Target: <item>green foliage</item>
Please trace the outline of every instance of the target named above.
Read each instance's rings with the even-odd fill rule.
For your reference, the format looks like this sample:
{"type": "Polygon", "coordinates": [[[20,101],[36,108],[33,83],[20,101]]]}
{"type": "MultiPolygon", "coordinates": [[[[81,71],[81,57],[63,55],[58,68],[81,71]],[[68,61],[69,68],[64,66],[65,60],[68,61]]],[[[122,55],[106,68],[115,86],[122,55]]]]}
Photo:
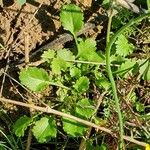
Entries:
{"type": "Polygon", "coordinates": [[[32,131],[34,135],[38,141],[38,142],[43,143],[48,141],[49,140],[51,139],[49,138],[55,138],[57,133],[57,131],[55,119],[53,116],[49,117],[48,116],[46,117],[42,117],[40,120],[36,121],[34,126],[32,130],[32,131]]]}
{"type": "Polygon", "coordinates": [[[40,69],[35,67],[30,67],[26,69],[23,69],[21,70],[19,78],[22,84],[26,86],[31,90],[36,92],[41,91],[49,85],[49,78],[48,74],[44,69],[40,69]]]}
{"type": "Polygon", "coordinates": [[[65,71],[67,68],[67,64],[62,58],[56,57],[58,58],[54,58],[52,61],[51,65],[52,71],[54,74],[59,74],[57,75],[61,74],[61,71],[65,71]]]}
{"type": "Polygon", "coordinates": [[[103,60],[96,52],[96,41],[92,39],[86,39],[85,41],[81,40],[83,41],[80,41],[79,46],[78,57],[84,58],[82,59],[84,60],[96,62],[103,62],[103,60]]]}
{"type": "Polygon", "coordinates": [[[32,118],[26,117],[28,116],[24,116],[22,117],[21,117],[17,120],[13,126],[13,130],[17,137],[18,136],[19,137],[24,136],[24,133],[27,128],[32,122],[32,118]]]}
{"type": "Polygon", "coordinates": [[[104,8],[108,9],[110,6],[111,0],[103,0],[102,5],[104,8]]]}
{"type": "Polygon", "coordinates": [[[95,113],[95,107],[93,106],[93,102],[90,100],[86,98],[87,99],[81,99],[81,100],[77,102],[76,109],[76,113],[79,115],[84,117],[88,119],[95,113]]]}
{"type": "Polygon", "coordinates": [[[136,102],[136,110],[139,112],[143,112],[145,107],[144,108],[144,104],[139,102],[136,102]]]}
{"type": "Polygon", "coordinates": [[[129,43],[126,37],[122,34],[118,37],[118,38],[116,42],[115,41],[116,47],[116,53],[121,56],[125,56],[124,57],[128,55],[133,52],[134,48],[133,44],[129,43]]]}
{"type": "Polygon", "coordinates": [[[124,8],[119,7],[121,6],[116,6],[118,7],[115,7],[116,15],[113,17],[112,22],[112,27],[113,29],[117,29],[121,27],[122,25],[126,24],[126,21],[127,23],[130,19],[131,17],[132,19],[133,13],[132,12],[124,8]]]}
{"type": "Polygon", "coordinates": [[[43,52],[42,56],[41,56],[44,61],[48,61],[48,62],[53,58],[55,57],[55,51],[53,50],[49,50],[51,49],[48,50],[43,52]]]}
{"type": "Polygon", "coordinates": [[[147,61],[145,60],[140,60],[139,65],[142,65],[139,70],[139,72],[142,77],[142,79],[146,80],[150,80],[150,60],[147,61]],[[146,63],[144,62],[146,61],[146,63]]]}
{"type": "MultiPolygon", "coordinates": [[[[52,87],[52,94],[53,99],[48,102],[52,108],[62,111],[74,116],[87,120],[92,121],[99,125],[105,126],[108,121],[116,117],[115,102],[114,104],[111,85],[106,72],[105,58],[102,51],[98,51],[96,45],[96,41],[90,38],[82,39],[83,38],[78,38],[76,33],[81,29],[84,24],[83,21],[84,20],[82,11],[79,7],[73,4],[63,5],[60,15],[60,20],[64,28],[72,33],[73,35],[77,49],[72,48],[64,49],[60,49],[56,51],[49,49],[42,54],[42,59],[44,63],[47,67],[48,71],[37,67],[31,67],[21,70],[19,78],[22,84],[29,88],[31,90],[37,92],[42,92],[50,85],[54,85],[55,88],[52,87]],[[96,107],[98,96],[97,92],[101,94],[103,91],[107,91],[107,95],[102,102],[102,111],[100,107],[100,112],[103,118],[96,116],[96,107]],[[94,116],[94,120],[90,118],[94,116]]],[[[135,75],[139,77],[139,79],[150,80],[149,61],[150,60],[134,58],[130,55],[134,52],[135,48],[128,38],[127,38],[133,30],[132,28],[126,28],[125,32],[121,34],[116,38],[117,40],[113,42],[114,50],[110,59],[112,69],[116,80],[127,78],[135,75]]],[[[33,120],[25,116],[20,118],[14,125],[14,132],[19,137],[23,136],[28,126],[32,124],[32,132],[38,142],[42,143],[47,142],[53,138],[56,138],[57,133],[56,120],[53,116],[49,117],[48,116],[44,117],[41,114],[41,118],[33,124],[33,120]]],[[[84,125],[74,120],[63,117],[61,120],[57,120],[60,126],[61,124],[63,129],[70,137],[79,137],[84,136],[88,128],[84,125]]],[[[143,103],[137,102],[136,91],[132,91],[127,95],[122,95],[127,97],[128,102],[132,104],[138,113],[143,113],[145,108],[143,103]]],[[[105,150],[107,146],[103,145],[92,146],[91,142],[87,147],[87,149],[100,149],[105,150]]],[[[123,14],[127,17],[120,20],[119,26],[125,23],[129,18],[130,14],[123,14]]],[[[102,2],[105,6],[109,6],[110,1],[106,0],[102,2]]],[[[119,103],[122,107],[123,111],[126,111],[122,105],[123,102],[119,103]]],[[[124,116],[125,120],[129,119],[125,116],[124,116]]]]}
{"type": "Polygon", "coordinates": [[[80,76],[81,78],[81,70],[80,69],[76,67],[72,67],[71,69],[70,67],[70,76],[78,79],[80,76]]]}
{"type": "Polygon", "coordinates": [[[128,77],[129,74],[133,74],[132,73],[133,68],[136,63],[136,62],[137,61],[128,59],[123,63],[121,64],[117,71],[120,76],[124,77],[128,77]]]}
{"type": "Polygon", "coordinates": [[[87,129],[86,126],[85,126],[82,124],[78,123],[78,122],[71,119],[65,118],[62,119],[63,124],[63,128],[65,132],[69,135],[73,137],[79,137],[84,135],[87,129]]]}
{"type": "Polygon", "coordinates": [[[75,60],[75,57],[72,52],[66,49],[61,49],[57,51],[57,56],[61,58],[62,58],[62,59],[67,61],[68,60],[73,60],[71,61],[75,60]]]}
{"type": "Polygon", "coordinates": [[[25,4],[26,2],[26,0],[17,0],[17,3],[21,5],[25,4]]]}
{"type": "Polygon", "coordinates": [[[106,90],[107,90],[111,87],[110,83],[106,77],[98,71],[96,70],[94,71],[96,79],[95,82],[95,83],[100,89],[101,87],[104,88],[106,90]]]}
{"type": "Polygon", "coordinates": [[[80,8],[77,6],[73,4],[67,4],[69,5],[64,5],[61,11],[60,16],[60,20],[62,23],[62,25],[65,29],[69,31],[74,35],[82,28],[83,24],[83,14],[80,8]]]}
{"type": "Polygon", "coordinates": [[[76,82],[74,86],[74,87],[78,92],[82,93],[86,91],[87,89],[88,91],[89,85],[89,79],[86,77],[83,76],[79,78],[76,82]]]}

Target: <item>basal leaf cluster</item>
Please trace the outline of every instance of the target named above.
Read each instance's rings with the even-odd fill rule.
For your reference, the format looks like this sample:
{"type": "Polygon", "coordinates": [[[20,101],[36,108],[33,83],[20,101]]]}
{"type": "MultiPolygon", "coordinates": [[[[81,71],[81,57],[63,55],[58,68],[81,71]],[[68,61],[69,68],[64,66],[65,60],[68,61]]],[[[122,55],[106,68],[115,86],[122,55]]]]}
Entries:
{"type": "MultiPolygon", "coordinates": [[[[54,103],[50,97],[49,100],[51,104],[51,107],[67,114],[93,122],[99,125],[105,126],[109,121],[109,119],[114,117],[116,120],[116,113],[118,113],[114,102],[114,96],[112,93],[112,86],[108,78],[106,71],[106,62],[107,58],[105,58],[104,51],[98,49],[95,40],[91,38],[82,38],[77,36],[77,32],[81,30],[84,25],[84,19],[82,10],[77,6],[73,4],[67,4],[62,7],[60,14],[60,20],[64,29],[70,32],[74,39],[75,43],[71,48],[65,48],[56,50],[50,49],[44,51],[41,57],[43,63],[42,67],[28,67],[21,70],[19,78],[22,84],[32,91],[42,93],[50,86],[54,96],[54,103]],[[97,108],[99,97],[105,91],[108,95],[101,101],[102,111],[97,108]],[[100,111],[99,115],[96,114],[100,111]]],[[[31,117],[23,116],[16,121],[13,127],[14,133],[19,137],[23,136],[29,126],[32,128],[32,132],[37,141],[41,143],[47,142],[53,138],[56,138],[59,130],[64,134],[66,133],[69,137],[83,137],[89,128],[83,124],[71,119],[64,117],[56,118],[52,115],[48,116],[46,114],[38,115],[37,116],[31,117]]],[[[128,79],[129,76],[135,76],[143,80],[150,80],[150,61],[148,57],[142,58],[138,58],[131,56],[137,51],[136,46],[128,36],[133,34],[131,32],[137,33],[131,28],[126,29],[129,30],[119,35],[113,45],[113,51],[110,57],[110,64],[113,72],[113,76],[116,80],[121,79],[128,79]]],[[[137,98],[134,90],[127,94],[127,102],[131,103],[138,113],[144,113],[144,106],[137,98]]],[[[127,10],[122,12],[115,17],[119,20],[119,24],[111,24],[114,30],[125,23],[130,17],[131,13],[124,14],[127,10]]],[[[122,100],[120,104],[122,106],[124,118],[124,122],[132,117],[131,113],[127,118],[126,106],[124,110],[124,104],[122,100]]],[[[93,147],[96,149],[106,149],[104,145],[93,147]]],[[[90,143],[94,141],[87,141],[87,149],[92,147],[90,143]]],[[[102,3],[107,6],[111,2],[106,0],[102,3]]],[[[114,123],[118,125],[118,120],[114,123]]],[[[122,93],[118,90],[121,96],[122,93]]]]}

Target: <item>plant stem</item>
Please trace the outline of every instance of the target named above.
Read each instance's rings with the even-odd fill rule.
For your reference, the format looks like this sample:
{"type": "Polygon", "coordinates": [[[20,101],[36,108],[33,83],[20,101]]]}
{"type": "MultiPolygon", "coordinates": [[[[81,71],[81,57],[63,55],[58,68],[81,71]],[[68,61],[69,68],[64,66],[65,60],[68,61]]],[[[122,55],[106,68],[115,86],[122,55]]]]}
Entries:
{"type": "MultiPolygon", "coordinates": [[[[111,69],[110,55],[110,51],[108,51],[108,49],[106,48],[106,67],[108,73],[109,79],[110,79],[112,88],[115,101],[115,103],[118,115],[119,123],[120,136],[120,140],[119,145],[120,149],[124,149],[124,138],[123,140],[124,131],[123,122],[122,115],[120,107],[119,99],[117,93],[117,91],[115,83],[111,69]]],[[[109,42],[110,41],[110,37],[111,25],[113,14],[113,9],[111,9],[110,12],[108,23],[107,30],[106,45],[106,46],[107,47],[109,42]]]]}
{"type": "Polygon", "coordinates": [[[107,45],[109,43],[110,39],[111,26],[113,14],[113,10],[111,8],[110,13],[108,21],[107,31],[106,44],[107,45]]]}
{"type": "Polygon", "coordinates": [[[62,88],[67,89],[65,90],[69,90],[71,89],[63,85],[52,82],[47,82],[48,84],[62,88]]]}
{"type": "MultiPolygon", "coordinates": [[[[122,150],[123,146],[123,133],[124,135],[123,124],[122,117],[120,108],[119,99],[117,94],[117,90],[113,75],[112,73],[110,63],[111,65],[110,58],[110,54],[112,46],[116,40],[119,35],[123,33],[126,29],[127,28],[139,21],[149,16],[150,16],[150,13],[146,14],[145,14],[138,17],[134,19],[133,19],[124,26],[117,31],[113,36],[110,41],[110,42],[107,43],[106,48],[106,67],[108,74],[111,84],[114,97],[117,110],[118,114],[120,131],[120,147],[122,150]]],[[[110,32],[110,28],[111,21],[112,17],[110,16],[109,18],[108,27],[107,36],[107,41],[109,41],[110,32]]]]}
{"type": "Polygon", "coordinates": [[[147,7],[149,14],[150,12],[150,0],[147,0],[147,7]]]}
{"type": "Polygon", "coordinates": [[[76,57],[78,57],[79,51],[79,44],[78,43],[76,34],[73,34],[73,35],[77,49],[77,53],[78,52],[76,57]]]}

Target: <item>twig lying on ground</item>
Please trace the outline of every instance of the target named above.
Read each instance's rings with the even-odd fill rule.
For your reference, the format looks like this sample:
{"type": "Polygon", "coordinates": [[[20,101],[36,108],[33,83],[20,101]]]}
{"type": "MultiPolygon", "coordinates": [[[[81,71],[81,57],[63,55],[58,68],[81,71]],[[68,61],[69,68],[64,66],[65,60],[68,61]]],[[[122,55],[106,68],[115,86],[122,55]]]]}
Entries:
{"type": "MultiPolygon", "coordinates": [[[[76,121],[86,125],[90,127],[92,127],[105,132],[112,135],[113,136],[117,138],[117,135],[111,131],[111,130],[104,127],[101,127],[93,123],[79,118],[71,115],[69,114],[64,113],[60,111],[54,110],[56,109],[51,109],[49,106],[45,107],[36,106],[32,104],[28,104],[21,102],[8,99],[4,98],[0,98],[0,100],[1,102],[10,103],[12,104],[21,106],[34,109],[39,111],[44,112],[49,114],[53,114],[64,117],[75,120],[76,121]]],[[[146,146],[146,143],[144,142],[139,141],[132,138],[129,136],[125,136],[124,134],[123,139],[124,139],[129,142],[131,142],[144,147],[146,146]]]]}
{"type": "MultiPolygon", "coordinates": [[[[52,49],[56,49],[54,50],[59,49],[57,48],[61,46],[59,45],[64,45],[65,43],[73,40],[73,39],[72,35],[68,34],[69,33],[65,33],[61,35],[58,37],[58,38],[51,42],[45,45],[38,49],[34,52],[30,54],[30,58],[32,58],[38,54],[39,53],[45,51],[43,50],[52,49]]],[[[78,36],[88,32],[90,30],[95,28],[96,26],[94,24],[90,23],[86,23],[82,30],[77,33],[78,36]]],[[[20,64],[24,63],[25,59],[23,58],[19,60],[18,64],[20,64]]]]}

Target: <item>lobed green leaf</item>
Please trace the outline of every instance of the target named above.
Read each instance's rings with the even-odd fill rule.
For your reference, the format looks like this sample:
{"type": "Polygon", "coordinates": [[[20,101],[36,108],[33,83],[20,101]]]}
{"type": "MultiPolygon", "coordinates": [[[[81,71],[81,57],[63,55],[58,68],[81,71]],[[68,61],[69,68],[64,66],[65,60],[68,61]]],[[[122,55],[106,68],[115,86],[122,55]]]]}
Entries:
{"type": "Polygon", "coordinates": [[[24,136],[24,133],[27,128],[32,122],[32,118],[30,118],[26,116],[23,116],[21,117],[17,120],[13,126],[13,131],[15,134],[15,135],[19,137],[24,136]]]}
{"type": "Polygon", "coordinates": [[[62,121],[63,123],[63,128],[65,132],[69,135],[73,137],[78,137],[83,136],[85,132],[87,129],[87,127],[85,125],[81,124],[78,122],[71,119],[65,118],[63,117],[62,121]]]}
{"type": "Polygon", "coordinates": [[[21,5],[25,4],[26,2],[26,0],[17,0],[17,3],[21,5]]]}
{"type": "Polygon", "coordinates": [[[84,99],[79,100],[77,104],[76,105],[76,113],[79,115],[84,117],[88,119],[95,113],[95,109],[94,105],[92,101],[86,98],[84,99]]]}
{"type": "Polygon", "coordinates": [[[73,4],[67,4],[69,5],[64,5],[62,8],[60,15],[60,20],[62,24],[62,25],[65,29],[69,31],[74,35],[82,28],[83,24],[83,13],[80,8],[80,7],[77,6],[73,4]]]}
{"type": "Polygon", "coordinates": [[[65,62],[66,61],[59,57],[55,58],[54,58],[51,63],[52,73],[55,74],[60,75],[61,73],[61,71],[65,71],[67,68],[67,63],[65,62]]]}
{"type": "Polygon", "coordinates": [[[57,51],[57,56],[67,61],[68,60],[75,60],[75,57],[72,52],[66,49],[61,49],[57,51]]]}
{"type": "Polygon", "coordinates": [[[41,91],[49,85],[49,76],[47,72],[43,69],[41,69],[34,67],[30,67],[26,69],[22,69],[20,73],[19,78],[22,84],[26,86],[31,90],[37,92],[41,91]]]}
{"type": "Polygon", "coordinates": [[[34,135],[38,141],[38,142],[42,143],[46,142],[51,138],[56,138],[57,131],[55,119],[53,116],[50,117],[46,116],[48,117],[43,117],[38,121],[36,121],[35,125],[32,130],[32,131],[34,135]]]}
{"type": "Polygon", "coordinates": [[[96,52],[96,41],[92,39],[86,39],[85,41],[81,40],[83,41],[80,41],[79,46],[78,57],[83,58],[85,60],[96,62],[103,62],[103,58],[99,56],[96,52]]]}
{"type": "Polygon", "coordinates": [[[82,93],[89,89],[89,85],[90,83],[88,78],[84,76],[83,76],[78,79],[73,87],[79,92],[82,93]]]}
{"type": "Polygon", "coordinates": [[[134,49],[134,48],[133,44],[129,43],[127,38],[122,34],[118,37],[118,38],[116,42],[115,41],[116,47],[116,53],[121,56],[125,56],[124,57],[132,53],[134,49]]]}
{"type": "Polygon", "coordinates": [[[55,51],[53,50],[49,50],[51,49],[48,50],[43,52],[42,56],[41,56],[44,61],[48,61],[49,63],[49,60],[54,58],[55,56],[55,51]]]}

